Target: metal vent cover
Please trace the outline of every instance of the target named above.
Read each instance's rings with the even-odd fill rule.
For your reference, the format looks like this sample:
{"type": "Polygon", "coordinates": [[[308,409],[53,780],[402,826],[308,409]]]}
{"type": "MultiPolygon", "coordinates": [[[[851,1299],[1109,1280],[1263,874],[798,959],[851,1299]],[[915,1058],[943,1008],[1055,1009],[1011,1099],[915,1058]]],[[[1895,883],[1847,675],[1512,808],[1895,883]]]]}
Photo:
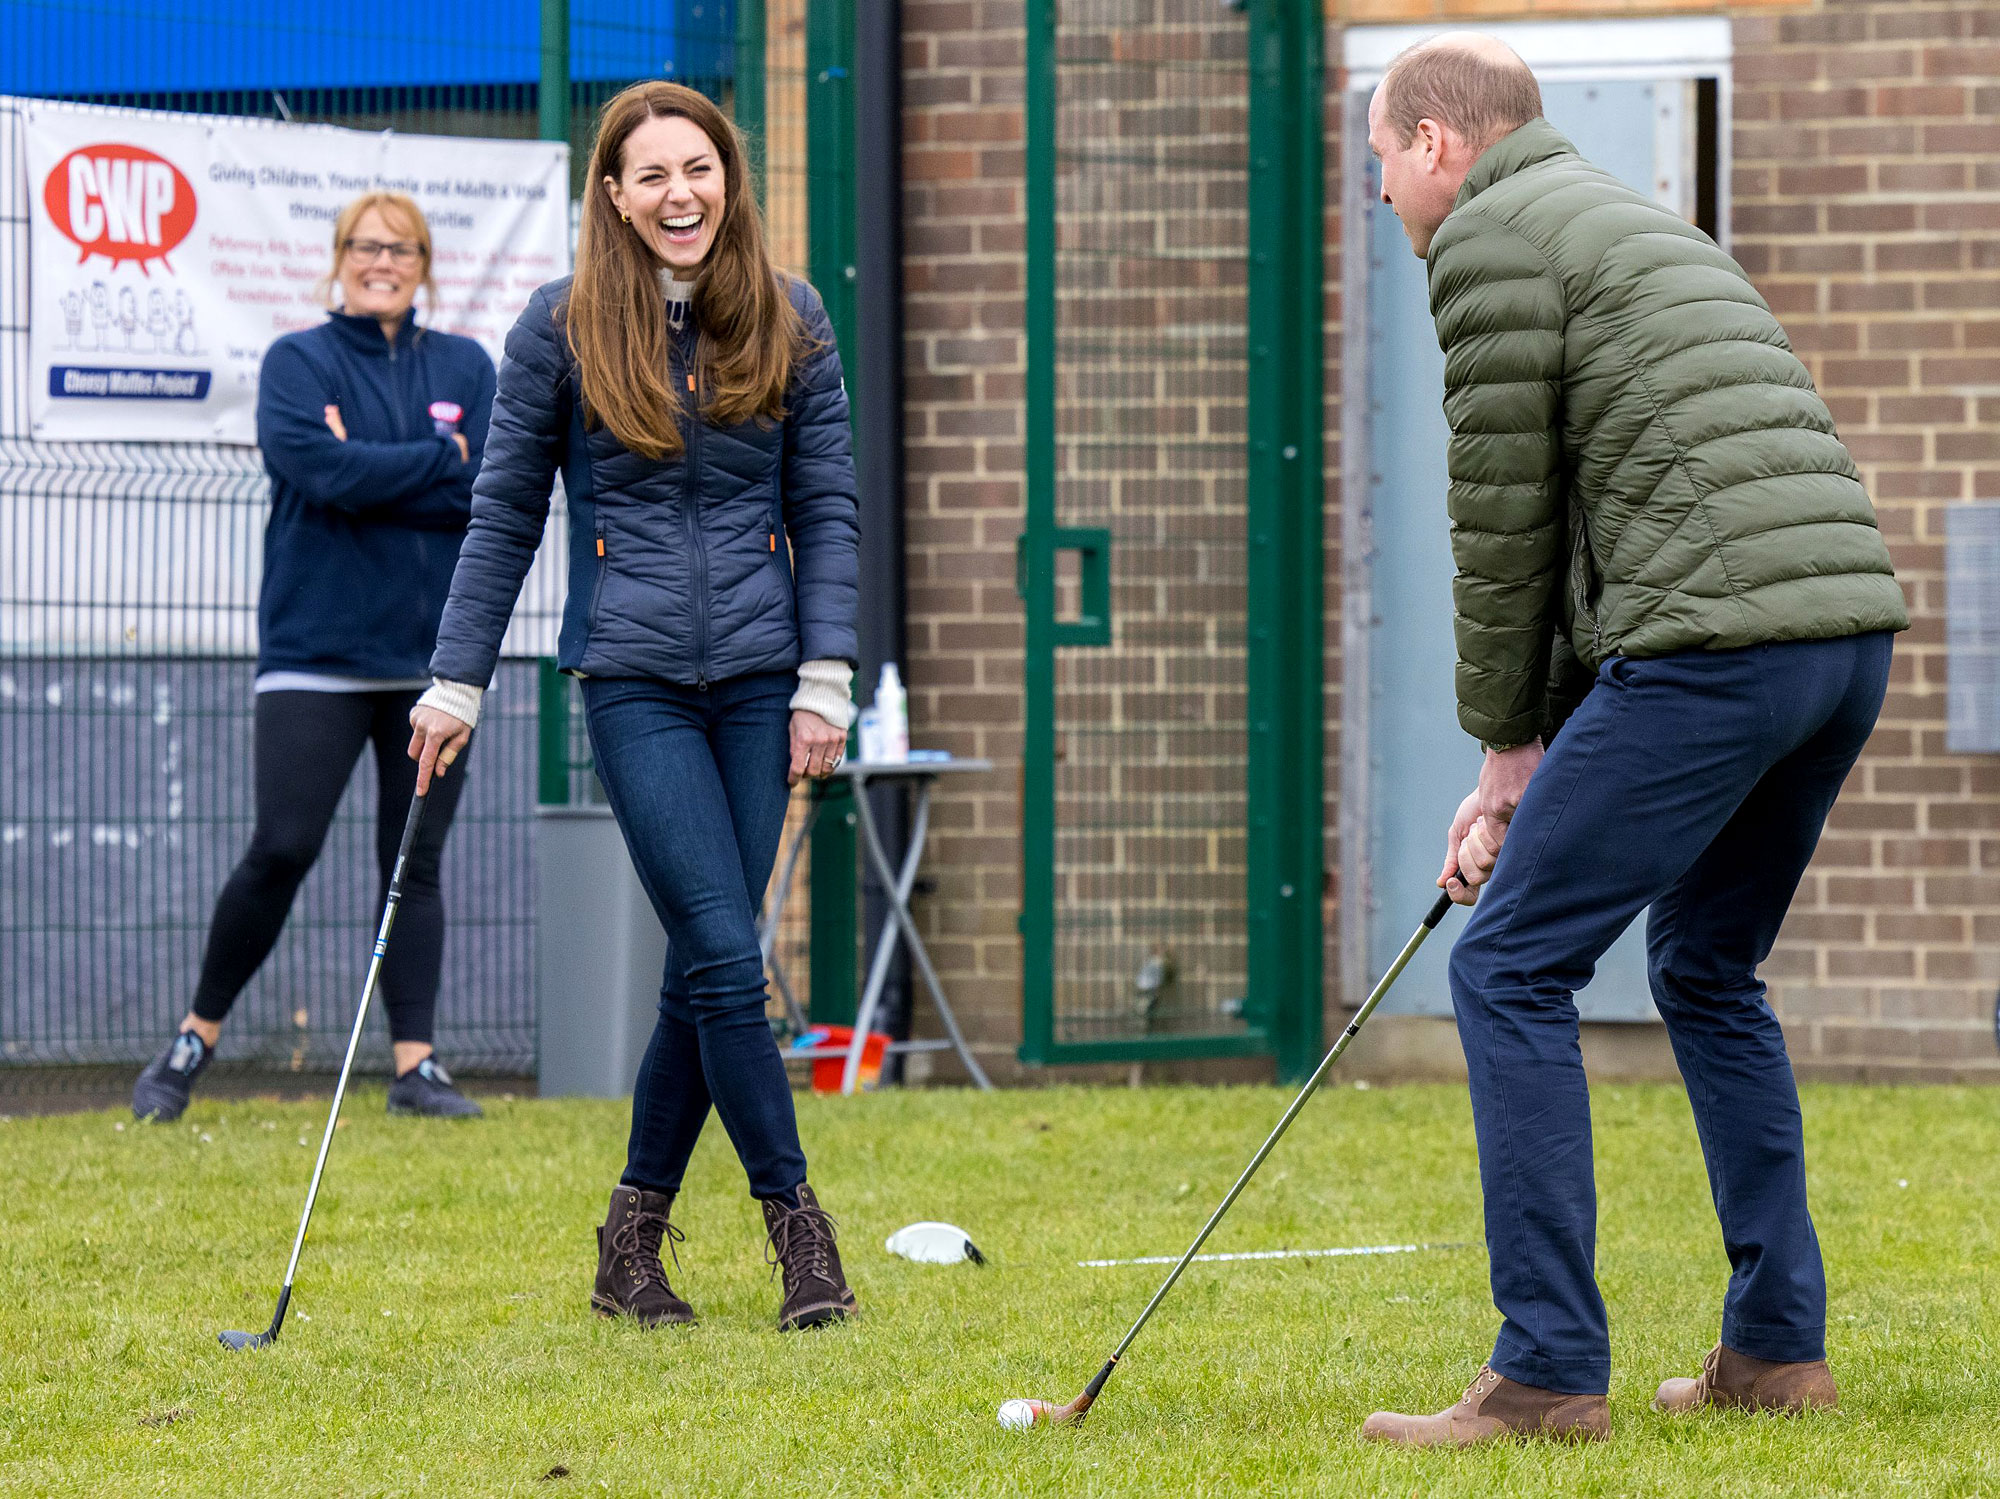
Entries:
{"type": "Polygon", "coordinates": [[[1945,509],[1948,704],[1947,749],[1960,753],[2000,753],[2000,501],[1981,501],[1945,509]]]}

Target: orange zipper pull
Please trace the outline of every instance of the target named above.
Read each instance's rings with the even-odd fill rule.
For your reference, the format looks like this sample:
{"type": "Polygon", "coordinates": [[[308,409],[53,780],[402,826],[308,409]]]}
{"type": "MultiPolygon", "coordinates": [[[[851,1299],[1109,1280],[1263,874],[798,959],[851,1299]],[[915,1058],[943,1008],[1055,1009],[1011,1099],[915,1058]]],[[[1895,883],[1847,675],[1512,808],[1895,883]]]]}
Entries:
{"type": "Polygon", "coordinates": [[[601,558],[605,556],[605,544],[604,540],[601,536],[596,539],[596,555],[601,558]]]}
{"type": "Polygon", "coordinates": [[[694,374],[690,372],[686,377],[687,383],[687,388],[692,394],[696,389],[696,380],[694,374]]]}

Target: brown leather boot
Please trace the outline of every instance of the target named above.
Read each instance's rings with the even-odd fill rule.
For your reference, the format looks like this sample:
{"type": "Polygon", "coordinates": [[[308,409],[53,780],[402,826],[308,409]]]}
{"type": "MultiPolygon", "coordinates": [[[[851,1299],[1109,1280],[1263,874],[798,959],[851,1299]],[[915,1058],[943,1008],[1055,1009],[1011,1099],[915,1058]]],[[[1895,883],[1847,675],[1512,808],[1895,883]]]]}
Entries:
{"type": "Polygon", "coordinates": [[[605,1223],[597,1229],[599,1253],[591,1304],[601,1316],[627,1316],[648,1327],[670,1324],[693,1324],[696,1319],[692,1308],[671,1290],[659,1255],[664,1240],[670,1246],[684,1240],[681,1232],[668,1221],[673,1195],[643,1191],[622,1184],[613,1190],[605,1223]]]}
{"type": "Polygon", "coordinates": [[[1429,1416],[1376,1411],[1362,1426],[1363,1438],[1419,1447],[1448,1445],[1466,1447],[1507,1439],[1526,1438],[1565,1441],[1599,1441],[1609,1437],[1610,1423],[1607,1396],[1592,1394],[1566,1394],[1514,1382],[1485,1366],[1456,1406],[1429,1416]]]}
{"type": "Polygon", "coordinates": [[[1669,1378],[1657,1388],[1654,1407],[1667,1412],[1686,1412],[1707,1406],[1789,1414],[1838,1406],[1838,1392],[1826,1361],[1779,1362],[1757,1359],[1719,1344],[1704,1357],[1701,1374],[1693,1378],[1669,1378]]]}
{"type": "Polygon", "coordinates": [[[780,1330],[799,1330],[846,1318],[857,1310],[856,1298],[846,1283],[835,1241],[834,1223],[807,1184],[796,1188],[796,1200],[762,1199],[762,1206],[769,1236],[766,1257],[775,1273],[782,1268],[785,1293],[778,1323],[780,1330]]]}

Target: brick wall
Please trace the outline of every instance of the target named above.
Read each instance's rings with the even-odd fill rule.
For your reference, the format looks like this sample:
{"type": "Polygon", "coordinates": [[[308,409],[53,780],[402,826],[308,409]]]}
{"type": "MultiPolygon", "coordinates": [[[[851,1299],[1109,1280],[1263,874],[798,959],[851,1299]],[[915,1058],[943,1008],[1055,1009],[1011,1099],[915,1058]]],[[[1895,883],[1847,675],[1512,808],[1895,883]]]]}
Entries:
{"type": "MultiPolygon", "coordinates": [[[[1928,1078],[2000,1076],[1989,1030],[2000,948],[2000,762],[1943,752],[1942,505],[2000,493],[2000,31],[2000,5],[1969,0],[1779,0],[1726,7],[1737,23],[1733,246],[1807,357],[1874,492],[1918,623],[1903,643],[1884,723],[1843,799],[1766,974],[1806,1075],[1928,1078]]],[[[999,768],[983,787],[940,793],[929,871],[936,887],[919,911],[943,980],[985,1057],[1006,1076],[1019,1032],[1018,852],[1023,625],[1012,576],[1014,538],[1023,527],[1022,13],[1019,0],[904,0],[910,711],[919,741],[994,759],[999,768]]],[[[1327,868],[1338,868],[1340,302],[1337,114],[1327,111],[1327,868]]],[[[1329,94],[1336,81],[1341,21],[1717,12],[1716,4],[1497,4],[1492,0],[1346,0],[1329,8],[1329,94]]],[[[1326,902],[1330,1000],[1340,913],[1335,889],[1326,902]]]]}
{"type": "Polygon", "coordinates": [[[924,935],[955,1009],[988,1066],[1006,1076],[1019,1035],[1018,845],[1024,629],[1013,581],[1013,543],[1023,527],[1024,265],[1023,38],[1020,0],[904,0],[904,109],[908,678],[913,742],[992,759],[998,768],[980,787],[941,789],[936,799],[927,873],[935,888],[919,905],[924,935]]]}
{"type": "Polygon", "coordinates": [[[1733,249],[1782,320],[1812,371],[1872,492],[1913,612],[1880,726],[1843,796],[1765,974],[1803,1070],[1819,1076],[1931,1079],[2000,1075],[1990,1027],[2000,968],[2000,759],[1945,753],[1943,508],[1957,501],[2000,498],[2000,6],[1975,0],[1943,5],[1915,0],[1831,0],[1802,13],[1737,17],[1733,249]]]}

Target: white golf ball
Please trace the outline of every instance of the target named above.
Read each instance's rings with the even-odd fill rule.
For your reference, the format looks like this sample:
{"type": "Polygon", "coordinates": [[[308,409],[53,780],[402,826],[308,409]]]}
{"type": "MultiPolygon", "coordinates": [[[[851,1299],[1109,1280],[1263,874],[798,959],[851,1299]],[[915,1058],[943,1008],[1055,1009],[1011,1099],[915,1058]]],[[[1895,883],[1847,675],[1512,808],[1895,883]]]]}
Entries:
{"type": "Polygon", "coordinates": [[[1027,1399],[1015,1398],[1004,1401],[998,1411],[999,1424],[1011,1430],[1027,1430],[1035,1424],[1036,1403],[1027,1399]]]}

